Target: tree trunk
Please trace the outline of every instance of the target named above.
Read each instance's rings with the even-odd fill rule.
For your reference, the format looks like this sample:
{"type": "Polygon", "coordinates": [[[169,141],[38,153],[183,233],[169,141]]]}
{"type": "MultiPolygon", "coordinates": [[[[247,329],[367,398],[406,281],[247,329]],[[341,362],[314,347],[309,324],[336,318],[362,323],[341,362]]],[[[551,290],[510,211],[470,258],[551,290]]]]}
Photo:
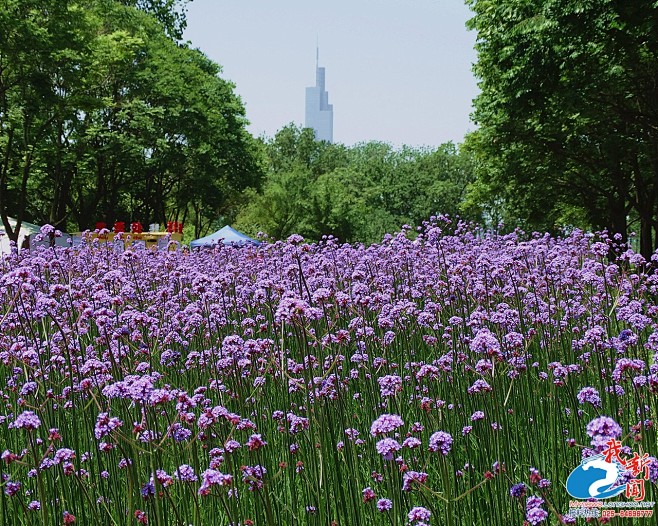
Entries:
{"type": "Polygon", "coordinates": [[[9,169],[11,150],[13,142],[13,135],[14,133],[12,128],[9,128],[6,149],[2,165],[0,168],[0,213],[5,231],[8,235],[14,233],[8,220],[8,215],[4,201],[9,169]]]}
{"type": "Polygon", "coordinates": [[[648,261],[649,261],[653,252],[653,221],[651,212],[644,211],[644,212],[640,217],[640,254],[648,261]]]}

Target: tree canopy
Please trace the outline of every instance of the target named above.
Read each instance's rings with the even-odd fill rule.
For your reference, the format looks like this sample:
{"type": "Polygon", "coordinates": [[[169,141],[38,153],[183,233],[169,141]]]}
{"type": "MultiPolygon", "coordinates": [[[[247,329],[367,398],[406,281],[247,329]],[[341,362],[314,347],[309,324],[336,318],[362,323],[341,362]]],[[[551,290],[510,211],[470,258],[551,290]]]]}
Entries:
{"type": "Polygon", "coordinates": [[[257,142],[247,133],[244,108],[231,83],[219,77],[222,69],[199,51],[177,41],[184,26],[184,3],[171,0],[7,0],[0,14],[0,215],[10,237],[16,238],[22,219],[51,223],[62,229],[86,229],[101,220],[111,226],[115,220],[165,223],[168,218],[192,223],[197,236],[218,215],[231,215],[236,197],[246,186],[256,186],[261,175],[257,142]],[[12,230],[7,217],[17,217],[19,224],[12,230]]]}
{"type": "Polygon", "coordinates": [[[488,193],[502,199],[507,217],[533,227],[552,229],[584,218],[593,228],[607,228],[625,237],[630,229],[639,226],[641,251],[647,257],[656,245],[658,190],[658,5],[651,0],[623,1],[544,0],[530,2],[523,0],[467,0],[475,15],[468,25],[476,30],[478,59],[475,69],[481,91],[475,102],[473,118],[480,128],[467,139],[468,147],[478,158],[480,195],[488,193]]]}
{"type": "Polygon", "coordinates": [[[397,149],[388,144],[374,141],[349,147],[314,140],[313,131],[290,124],[279,131],[274,138],[264,141],[266,172],[261,189],[251,189],[245,193],[243,207],[238,216],[237,226],[252,235],[260,231],[279,239],[298,232],[311,239],[318,239],[323,235],[332,235],[343,241],[376,242],[385,234],[396,231],[404,224],[417,225],[435,213],[455,215],[466,213],[461,206],[466,203],[466,190],[474,177],[473,159],[450,143],[434,148],[415,148],[407,146],[397,149]]]}

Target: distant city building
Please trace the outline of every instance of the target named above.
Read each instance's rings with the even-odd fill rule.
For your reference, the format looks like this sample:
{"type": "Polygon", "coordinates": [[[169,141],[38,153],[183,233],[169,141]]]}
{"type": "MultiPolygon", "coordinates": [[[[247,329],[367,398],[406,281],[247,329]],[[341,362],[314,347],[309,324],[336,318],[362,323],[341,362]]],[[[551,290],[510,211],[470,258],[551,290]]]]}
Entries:
{"type": "Polygon", "coordinates": [[[319,67],[319,49],[316,49],[316,86],[306,88],[305,127],[314,129],[316,140],[333,142],[333,105],[328,103],[328,93],[325,89],[325,67],[319,67]]]}

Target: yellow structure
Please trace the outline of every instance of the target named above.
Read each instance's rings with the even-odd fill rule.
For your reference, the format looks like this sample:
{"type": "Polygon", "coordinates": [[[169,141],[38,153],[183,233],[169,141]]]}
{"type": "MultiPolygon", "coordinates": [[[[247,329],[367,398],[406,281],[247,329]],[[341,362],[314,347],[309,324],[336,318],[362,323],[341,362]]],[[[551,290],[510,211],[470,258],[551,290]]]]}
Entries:
{"type": "Polygon", "coordinates": [[[125,248],[131,247],[136,242],[143,241],[146,248],[154,247],[158,248],[160,241],[168,238],[171,241],[181,242],[183,235],[180,233],[155,232],[132,233],[128,232],[118,233],[110,232],[106,234],[100,235],[96,232],[90,232],[84,233],[79,232],[70,234],[75,237],[80,237],[89,240],[99,239],[99,242],[108,242],[114,244],[115,240],[121,239],[124,243],[125,248]],[[120,239],[116,237],[120,235],[120,239]]]}

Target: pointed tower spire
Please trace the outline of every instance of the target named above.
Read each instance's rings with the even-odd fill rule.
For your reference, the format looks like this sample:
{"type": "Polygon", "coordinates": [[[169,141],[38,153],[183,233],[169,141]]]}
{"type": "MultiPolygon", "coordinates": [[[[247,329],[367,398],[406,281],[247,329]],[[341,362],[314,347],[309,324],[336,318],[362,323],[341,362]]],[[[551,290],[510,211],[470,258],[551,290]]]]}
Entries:
{"type": "Polygon", "coordinates": [[[305,126],[314,130],[316,139],[331,142],[333,141],[333,105],[329,104],[328,99],[328,94],[325,87],[325,68],[319,66],[319,37],[316,36],[316,82],[315,86],[306,88],[306,112],[305,126]]]}

